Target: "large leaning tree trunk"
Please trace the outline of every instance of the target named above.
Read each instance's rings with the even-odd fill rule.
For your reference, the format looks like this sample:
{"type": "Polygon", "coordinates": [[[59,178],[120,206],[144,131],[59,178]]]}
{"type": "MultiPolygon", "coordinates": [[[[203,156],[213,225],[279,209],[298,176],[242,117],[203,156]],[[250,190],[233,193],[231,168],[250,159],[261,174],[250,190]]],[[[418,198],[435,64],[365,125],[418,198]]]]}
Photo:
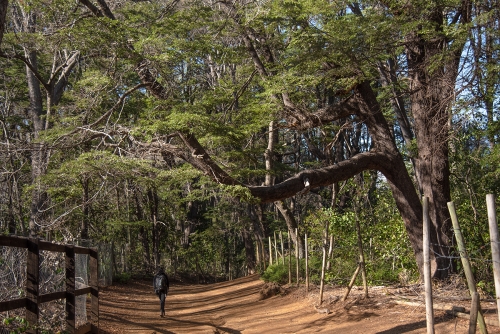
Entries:
{"type": "MultiPolygon", "coordinates": [[[[310,115],[305,115],[302,109],[285,93],[278,97],[287,113],[287,124],[280,126],[300,131],[308,129],[352,115],[367,126],[374,144],[370,151],[357,154],[350,159],[327,167],[303,171],[278,184],[263,186],[249,186],[251,193],[265,202],[271,202],[291,197],[308,187],[313,188],[325,186],[347,179],[364,170],[377,170],[386,175],[409,236],[420,272],[423,268],[422,247],[422,215],[421,196],[429,197],[432,207],[430,216],[434,228],[431,234],[432,256],[431,262],[433,277],[443,278],[453,269],[447,256],[450,237],[449,221],[446,202],[450,200],[448,154],[448,122],[462,46],[448,41],[444,32],[448,22],[442,14],[442,8],[438,7],[424,11],[424,17],[411,17],[411,19],[425,19],[436,31],[435,36],[424,36],[428,27],[416,26],[406,37],[407,64],[410,75],[410,108],[414,121],[414,131],[417,142],[416,171],[419,180],[418,191],[412,181],[402,156],[397,147],[390,127],[383,114],[371,81],[360,82],[352,88],[352,95],[340,102],[318,110],[310,115]],[[440,53],[444,54],[441,60],[437,60],[440,53]]],[[[238,184],[215,164],[197,141],[194,135],[189,134],[184,141],[191,152],[196,153],[197,160],[185,155],[185,160],[205,171],[207,175],[213,175],[214,171],[222,172],[215,177],[221,183],[238,184]]],[[[264,62],[254,46],[258,41],[248,32],[243,39],[257,70],[263,77],[270,73],[264,67],[264,62]]],[[[456,11],[455,20],[465,23],[470,20],[467,0],[456,11]]],[[[414,8],[415,16],[420,15],[420,8],[414,8]]],[[[407,9],[400,11],[396,7],[393,14],[397,15],[407,9]]],[[[261,51],[264,59],[267,52],[261,51]]],[[[339,65],[330,63],[331,68],[339,65]]]]}
{"type": "MultiPolygon", "coordinates": [[[[430,218],[432,222],[431,245],[435,258],[431,265],[434,276],[442,278],[447,276],[449,270],[453,268],[453,263],[448,256],[452,229],[447,204],[451,199],[450,190],[449,147],[451,107],[455,97],[455,86],[459,69],[461,53],[464,47],[464,41],[459,39],[451,41],[447,38],[444,29],[448,18],[444,16],[441,8],[436,7],[426,18],[431,26],[435,26],[435,32],[433,36],[423,36],[422,31],[414,31],[406,36],[406,54],[410,77],[411,101],[411,112],[415,121],[414,129],[418,152],[416,162],[416,173],[419,177],[419,185],[423,196],[429,197],[430,218]]],[[[471,1],[463,1],[453,20],[459,23],[466,24],[471,21],[471,1]]],[[[411,8],[410,12],[418,13],[419,8],[411,8]]]]}

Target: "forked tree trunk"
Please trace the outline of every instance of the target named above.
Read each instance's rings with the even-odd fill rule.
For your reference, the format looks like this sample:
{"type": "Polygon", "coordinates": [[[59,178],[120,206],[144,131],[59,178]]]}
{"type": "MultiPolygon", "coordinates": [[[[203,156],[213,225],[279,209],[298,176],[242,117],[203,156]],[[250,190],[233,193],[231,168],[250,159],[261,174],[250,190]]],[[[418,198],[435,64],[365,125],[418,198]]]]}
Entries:
{"type": "MultiPolygon", "coordinates": [[[[413,116],[418,153],[416,161],[416,172],[419,176],[421,195],[429,198],[429,215],[432,223],[430,235],[430,240],[432,252],[431,269],[433,277],[444,278],[455,269],[454,262],[449,257],[449,249],[452,232],[451,223],[447,203],[451,200],[450,187],[449,154],[450,120],[450,109],[455,97],[455,84],[458,74],[461,52],[464,45],[463,41],[456,40],[451,46],[455,50],[448,50],[448,57],[440,63],[435,59],[442,55],[444,49],[448,47],[449,43],[442,33],[441,38],[427,39],[416,31],[407,36],[406,50],[409,70],[413,93],[410,97],[411,101],[411,112],[413,116]]],[[[446,19],[437,7],[428,17],[429,21],[434,23],[438,30],[442,31],[446,19]]],[[[460,11],[460,23],[470,22],[470,8],[471,4],[467,1],[463,1],[460,11]]]]}

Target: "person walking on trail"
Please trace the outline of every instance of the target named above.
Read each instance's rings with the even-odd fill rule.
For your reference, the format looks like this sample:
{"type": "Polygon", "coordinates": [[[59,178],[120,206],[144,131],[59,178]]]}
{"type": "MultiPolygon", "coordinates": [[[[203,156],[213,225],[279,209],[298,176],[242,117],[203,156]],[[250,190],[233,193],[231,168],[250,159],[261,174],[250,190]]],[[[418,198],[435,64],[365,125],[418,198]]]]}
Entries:
{"type": "Polygon", "coordinates": [[[160,316],[163,317],[165,316],[165,301],[169,288],[169,282],[167,274],[165,273],[163,268],[159,267],[154,278],[153,283],[154,290],[160,300],[160,312],[161,310],[160,316]]]}

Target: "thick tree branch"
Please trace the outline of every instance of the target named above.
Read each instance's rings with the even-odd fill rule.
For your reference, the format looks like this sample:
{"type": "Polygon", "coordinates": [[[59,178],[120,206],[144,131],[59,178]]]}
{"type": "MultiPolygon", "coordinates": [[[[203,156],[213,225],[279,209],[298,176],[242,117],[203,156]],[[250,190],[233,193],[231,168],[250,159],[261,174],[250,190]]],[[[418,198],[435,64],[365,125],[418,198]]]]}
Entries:
{"type": "Polygon", "coordinates": [[[150,93],[157,98],[161,100],[164,100],[168,98],[168,93],[165,87],[158,82],[155,76],[149,66],[149,61],[143,58],[139,63],[135,70],[141,80],[142,83],[144,83],[150,93]]]}
{"type": "Polygon", "coordinates": [[[51,77],[49,81],[49,85],[53,85],[52,99],[54,104],[58,104],[65,88],[68,82],[68,77],[73,68],[75,67],[78,62],[79,57],[80,53],[79,51],[75,51],[64,63],[55,70],[51,77]],[[58,78],[56,82],[56,75],[60,72],[58,78]]]}
{"type": "MultiPolygon", "coordinates": [[[[256,186],[246,185],[252,194],[254,196],[260,199],[262,203],[266,203],[278,201],[291,197],[306,190],[330,185],[336,182],[346,180],[363,171],[368,170],[387,170],[387,165],[394,158],[383,152],[372,151],[361,153],[348,160],[323,168],[312,170],[305,170],[286,180],[276,185],[264,186],[256,186]]],[[[240,185],[245,186],[226,173],[215,163],[194,136],[190,134],[181,133],[177,133],[187,147],[189,152],[184,149],[161,140],[157,140],[150,143],[143,143],[133,140],[135,144],[145,149],[154,150],[160,153],[168,152],[190,164],[207,175],[220,184],[231,185],[240,185]]],[[[120,133],[130,135],[129,130],[121,129],[120,133]]]]}
{"type": "Polygon", "coordinates": [[[100,17],[106,17],[110,19],[115,20],[115,18],[109,7],[105,1],[103,0],[98,0],[99,6],[99,8],[95,5],[89,0],[79,0],[79,2],[89,9],[95,16],[100,17]]]}
{"type": "Polygon", "coordinates": [[[79,0],[79,2],[89,9],[95,16],[99,17],[103,17],[104,15],[98,7],[94,5],[91,1],[87,0],[79,0]]]}
{"type": "Polygon", "coordinates": [[[379,163],[384,160],[388,159],[387,155],[379,152],[366,152],[357,155],[350,159],[324,168],[303,171],[288,179],[278,184],[271,186],[249,186],[252,195],[261,199],[261,202],[272,202],[286,199],[295,195],[308,188],[313,189],[318,187],[327,186],[340,181],[346,180],[363,171],[368,170],[375,170],[379,168],[379,163]]]}
{"type": "Polygon", "coordinates": [[[186,146],[190,152],[190,156],[186,157],[186,161],[197,168],[203,171],[206,175],[210,177],[220,184],[233,185],[242,185],[224,171],[216,164],[198,141],[194,135],[179,132],[179,136],[183,141],[186,146]]]}
{"type": "Polygon", "coordinates": [[[109,18],[113,20],[115,20],[115,16],[114,16],[105,0],[97,0],[97,1],[99,4],[101,10],[104,15],[109,18]]]}

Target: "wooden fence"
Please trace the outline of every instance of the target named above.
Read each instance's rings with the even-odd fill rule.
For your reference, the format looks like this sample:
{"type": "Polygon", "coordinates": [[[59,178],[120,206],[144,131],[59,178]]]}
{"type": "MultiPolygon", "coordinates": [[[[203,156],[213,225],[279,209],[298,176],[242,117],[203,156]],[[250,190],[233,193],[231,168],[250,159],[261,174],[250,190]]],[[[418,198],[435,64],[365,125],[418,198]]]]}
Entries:
{"type": "MultiPolygon", "coordinates": [[[[82,334],[85,333],[98,333],[99,329],[98,262],[98,253],[95,249],[71,245],[59,245],[33,238],[28,238],[5,236],[0,236],[0,246],[27,248],[28,252],[26,265],[27,269],[26,292],[26,297],[17,299],[0,302],[0,312],[3,312],[20,308],[25,308],[26,312],[26,319],[30,325],[38,326],[39,312],[39,305],[48,302],[60,299],[65,299],[66,321],[66,331],[70,333],[82,334]],[[65,254],[65,291],[54,292],[41,295],[39,293],[39,269],[40,251],[45,251],[60,252],[65,254]],[[75,254],[88,254],[90,259],[90,268],[89,286],[79,289],[75,289],[75,254]],[[91,293],[90,314],[90,322],[75,329],[75,301],[77,296],[88,294],[91,293]]],[[[38,329],[32,329],[29,333],[38,333],[38,329]]]]}

